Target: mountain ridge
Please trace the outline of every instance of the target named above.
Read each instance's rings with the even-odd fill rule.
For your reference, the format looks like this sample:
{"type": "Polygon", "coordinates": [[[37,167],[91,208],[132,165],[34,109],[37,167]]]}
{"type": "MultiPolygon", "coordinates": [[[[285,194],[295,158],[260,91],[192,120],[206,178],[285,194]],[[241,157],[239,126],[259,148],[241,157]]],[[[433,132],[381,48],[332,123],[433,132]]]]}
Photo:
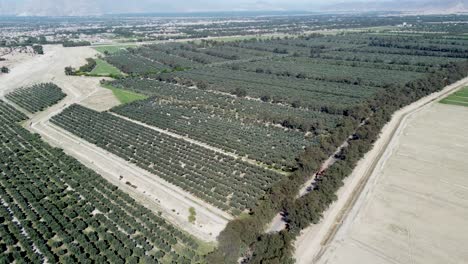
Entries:
{"type": "MultiPolygon", "coordinates": [[[[0,0],[0,15],[31,16],[89,16],[124,13],[131,14],[129,13],[168,12],[173,12],[179,8],[181,4],[177,1],[164,4],[164,9],[163,11],[157,1],[147,0],[139,0],[138,2],[128,1],[96,0],[83,0],[75,1],[53,0],[41,0],[40,3],[36,0],[13,1],[9,0],[0,0]]],[[[366,0],[351,2],[343,0],[344,2],[336,4],[305,4],[308,8],[298,10],[317,12],[359,12],[382,11],[416,12],[423,13],[461,13],[468,12],[468,0],[446,0],[442,1],[430,0],[420,0],[402,1],[394,0],[372,1],[366,0]]],[[[280,3],[276,6],[270,2],[266,1],[258,1],[253,4],[248,6],[240,5],[241,9],[256,11],[281,10],[288,11],[280,3]]],[[[176,12],[203,12],[208,11],[201,9],[189,9],[190,5],[183,5],[185,9],[176,12]]],[[[216,4],[211,11],[218,12],[228,11],[222,8],[223,4],[216,4]]],[[[291,8],[298,5],[290,5],[289,8],[291,8]]],[[[201,2],[210,2],[206,0],[201,0],[201,2]]]]}

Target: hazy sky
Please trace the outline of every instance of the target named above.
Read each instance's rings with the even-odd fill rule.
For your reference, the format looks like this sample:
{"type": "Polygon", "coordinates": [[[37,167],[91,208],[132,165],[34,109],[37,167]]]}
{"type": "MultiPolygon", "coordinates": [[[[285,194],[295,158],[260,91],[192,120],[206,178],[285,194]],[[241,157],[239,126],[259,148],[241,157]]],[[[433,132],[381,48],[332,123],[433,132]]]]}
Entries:
{"type": "MultiPolygon", "coordinates": [[[[208,11],[234,11],[257,10],[289,10],[320,11],[320,9],[329,6],[340,6],[339,3],[347,4],[351,2],[369,3],[369,6],[381,6],[385,5],[400,6],[404,6],[410,3],[416,3],[421,4],[426,2],[440,4],[440,3],[455,2],[466,3],[467,0],[0,0],[0,14],[46,15],[74,15],[93,14],[116,13],[183,12],[208,11]]],[[[366,6],[361,4],[359,7],[366,6]]]]}
{"type": "MultiPolygon", "coordinates": [[[[7,14],[53,12],[61,13],[74,12],[81,12],[85,10],[96,13],[162,12],[212,11],[239,10],[313,10],[325,4],[354,1],[354,0],[0,0],[0,14],[7,14]]],[[[378,2],[384,0],[374,0],[378,2]]],[[[357,0],[358,1],[367,1],[365,0],[357,0]]]]}

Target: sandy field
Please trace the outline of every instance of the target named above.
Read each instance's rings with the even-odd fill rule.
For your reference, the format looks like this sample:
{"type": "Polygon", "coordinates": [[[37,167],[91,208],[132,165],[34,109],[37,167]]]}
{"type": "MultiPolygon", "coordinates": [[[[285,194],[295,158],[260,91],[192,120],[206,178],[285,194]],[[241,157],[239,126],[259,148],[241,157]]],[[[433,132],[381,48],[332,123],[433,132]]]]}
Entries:
{"type": "Polygon", "coordinates": [[[376,176],[363,193],[363,201],[355,206],[325,253],[317,263],[329,264],[354,263],[422,263],[426,264],[437,263],[466,263],[468,259],[468,249],[466,245],[468,239],[468,108],[441,104],[436,103],[412,116],[403,130],[400,138],[393,148],[391,155],[384,165],[376,171],[376,176]]]}
{"type": "MultiPolygon", "coordinates": [[[[5,59],[4,61],[0,61],[0,67],[6,66],[7,67],[11,69],[13,67],[19,63],[29,60],[33,57],[38,56],[30,53],[22,53],[14,51],[14,52],[8,54],[0,57],[5,59]]],[[[0,51],[0,55],[2,52],[3,51],[0,51]]]]}
{"type": "Polygon", "coordinates": [[[352,174],[345,179],[344,185],[337,193],[338,199],[325,211],[322,219],[318,224],[310,226],[302,231],[295,242],[295,251],[294,256],[297,263],[302,264],[317,263],[321,256],[326,252],[339,229],[346,228],[347,219],[351,209],[359,208],[362,201],[362,197],[363,189],[373,187],[367,182],[371,182],[375,177],[377,169],[381,167],[392,154],[390,146],[394,145],[400,136],[408,117],[430,106],[439,99],[464,86],[468,85],[468,77],[446,87],[442,90],[425,97],[395,112],[390,122],[385,125],[381,132],[379,139],[375,142],[374,146],[358,163],[352,174]]]}
{"type": "Polygon", "coordinates": [[[101,78],[66,76],[63,69],[67,66],[78,67],[86,63],[85,59],[96,55],[97,51],[89,47],[65,48],[58,46],[45,46],[45,55],[18,60],[12,65],[10,74],[0,75],[0,98],[7,101],[3,96],[14,89],[19,87],[41,82],[53,82],[62,88],[67,95],[65,99],[42,112],[33,115],[29,114],[31,119],[25,123],[25,127],[32,132],[40,134],[45,141],[54,146],[62,148],[68,154],[74,157],[86,166],[96,171],[112,183],[128,193],[135,199],[148,208],[156,212],[160,212],[167,220],[186,231],[205,241],[215,241],[217,236],[224,228],[230,218],[230,215],[185,192],[181,189],[134,165],[51,124],[48,120],[70,105],[76,103],[101,111],[111,108],[119,103],[110,90],[103,88],[98,84],[101,78]],[[196,209],[196,223],[190,223],[188,219],[190,206],[196,209]],[[137,187],[133,188],[126,184],[127,181],[137,187]]]}

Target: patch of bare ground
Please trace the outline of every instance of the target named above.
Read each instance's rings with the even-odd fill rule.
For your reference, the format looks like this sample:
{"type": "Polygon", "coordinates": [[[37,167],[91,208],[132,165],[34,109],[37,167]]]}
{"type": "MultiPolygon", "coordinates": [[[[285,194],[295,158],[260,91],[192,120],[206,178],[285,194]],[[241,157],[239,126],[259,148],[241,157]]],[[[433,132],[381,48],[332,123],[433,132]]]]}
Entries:
{"type": "Polygon", "coordinates": [[[17,50],[10,50],[0,49],[0,57],[6,60],[0,61],[0,67],[6,66],[7,67],[11,70],[18,64],[22,62],[30,59],[36,56],[39,56],[29,51],[21,52],[17,50]],[[2,56],[1,54],[6,54],[2,56]]]}
{"type": "Polygon", "coordinates": [[[403,130],[400,139],[396,142],[392,153],[386,163],[376,171],[376,177],[366,189],[360,202],[356,204],[319,263],[449,263],[464,263],[468,258],[468,252],[465,244],[468,239],[468,229],[466,225],[468,218],[468,161],[468,108],[439,104],[434,105],[412,116],[403,130]]]}
{"type": "Polygon", "coordinates": [[[102,112],[102,111],[106,111],[116,106],[120,105],[120,101],[116,98],[111,90],[101,87],[97,87],[95,91],[88,97],[80,102],[80,105],[84,106],[91,109],[102,112]]]}
{"type": "MultiPolygon", "coordinates": [[[[430,95],[396,112],[389,123],[382,129],[380,137],[374,145],[373,149],[366,154],[357,165],[353,172],[345,181],[344,185],[337,193],[338,199],[329,208],[324,214],[323,218],[319,224],[312,225],[301,232],[295,243],[295,258],[298,263],[333,263],[333,257],[327,258],[320,258],[327,255],[331,247],[331,243],[335,245],[342,243],[337,233],[342,233],[342,230],[346,230],[347,224],[354,219],[350,211],[359,209],[362,201],[368,192],[375,186],[374,181],[378,172],[384,165],[392,153],[392,147],[401,135],[408,118],[409,117],[431,106],[437,100],[461,87],[465,86],[468,82],[468,78],[465,79],[446,87],[441,91],[430,95]]],[[[367,262],[364,260],[360,260],[356,263],[388,263],[379,261],[371,262],[367,262]]],[[[350,260],[345,263],[355,263],[350,260]]],[[[425,228],[433,228],[426,225],[425,228]]],[[[428,134],[418,135],[421,137],[428,134]]],[[[466,113],[465,115],[465,125],[466,123],[466,113]]],[[[428,130],[433,130],[433,128],[428,128],[428,130]]],[[[383,210],[383,215],[387,212],[383,210]]]]}

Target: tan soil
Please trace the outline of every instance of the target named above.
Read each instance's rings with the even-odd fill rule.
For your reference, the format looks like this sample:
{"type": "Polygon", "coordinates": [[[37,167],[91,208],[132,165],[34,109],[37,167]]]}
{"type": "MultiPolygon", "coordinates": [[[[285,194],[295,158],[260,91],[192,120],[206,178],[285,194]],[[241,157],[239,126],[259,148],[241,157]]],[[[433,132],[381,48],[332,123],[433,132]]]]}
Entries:
{"type": "Polygon", "coordinates": [[[351,211],[339,231],[318,263],[435,263],[465,263],[468,258],[468,252],[465,244],[468,239],[468,229],[466,225],[468,218],[468,156],[468,108],[441,104],[435,104],[411,117],[395,145],[389,158],[376,172],[374,180],[368,184],[360,200],[351,211]]]}
{"type": "Polygon", "coordinates": [[[434,93],[398,111],[393,115],[392,119],[382,130],[380,137],[374,145],[373,149],[367,153],[354,170],[352,174],[345,180],[345,184],[337,193],[338,198],[324,214],[323,218],[319,224],[311,226],[302,231],[295,244],[295,258],[298,263],[316,263],[318,258],[325,252],[329,243],[334,237],[336,233],[341,226],[350,209],[355,207],[360,202],[356,200],[370,178],[370,182],[375,176],[374,169],[379,168],[384,164],[389,157],[391,153],[388,146],[394,143],[399,137],[407,119],[410,115],[428,107],[437,99],[443,95],[452,92],[468,83],[468,77],[458,82],[445,88],[440,92],[434,93]]]}

